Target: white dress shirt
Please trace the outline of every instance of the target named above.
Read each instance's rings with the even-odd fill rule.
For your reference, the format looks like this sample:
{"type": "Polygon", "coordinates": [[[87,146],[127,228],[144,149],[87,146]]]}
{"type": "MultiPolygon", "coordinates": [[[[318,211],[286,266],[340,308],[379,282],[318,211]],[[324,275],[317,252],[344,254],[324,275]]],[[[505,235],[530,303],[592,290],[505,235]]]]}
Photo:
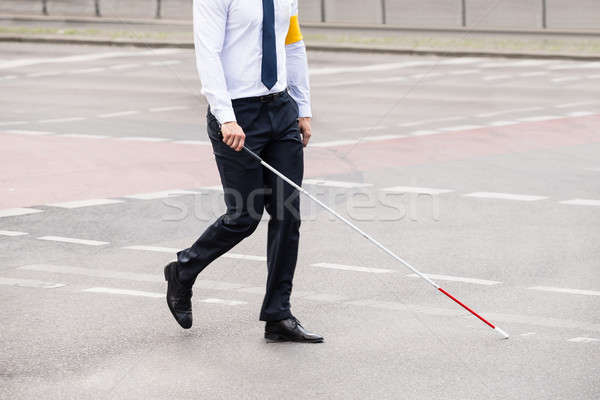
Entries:
{"type": "Polygon", "coordinates": [[[259,96],[283,91],[287,88],[299,107],[299,117],[311,117],[310,95],[305,45],[302,40],[291,44],[285,45],[291,16],[297,15],[297,0],[274,0],[277,64],[278,80],[270,90],[261,82],[262,44],[262,0],[194,0],[193,10],[196,63],[202,85],[202,93],[206,96],[212,112],[220,123],[236,121],[231,99],[259,96]]]}

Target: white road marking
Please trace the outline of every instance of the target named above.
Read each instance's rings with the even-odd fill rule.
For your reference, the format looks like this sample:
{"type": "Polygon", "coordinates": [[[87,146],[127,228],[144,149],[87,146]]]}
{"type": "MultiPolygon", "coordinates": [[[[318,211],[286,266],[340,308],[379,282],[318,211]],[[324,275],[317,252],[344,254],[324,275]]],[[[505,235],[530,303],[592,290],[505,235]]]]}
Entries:
{"type": "Polygon", "coordinates": [[[244,260],[255,261],[266,262],[267,258],[264,256],[245,255],[241,254],[231,253],[226,253],[221,256],[221,257],[225,258],[236,259],[240,259],[244,260]]]}
{"type": "Polygon", "coordinates": [[[578,111],[580,112],[575,112],[567,113],[566,115],[570,117],[579,117],[595,115],[600,114],[600,112],[582,111],[578,111]]]}
{"type": "Polygon", "coordinates": [[[136,68],[141,67],[141,65],[139,64],[131,63],[129,64],[121,64],[115,65],[108,67],[109,69],[116,70],[120,70],[136,68]]]}
{"type": "MultiPolygon", "coordinates": [[[[433,280],[447,281],[460,282],[490,286],[501,284],[502,282],[497,281],[480,279],[476,278],[460,277],[456,276],[433,274],[423,274],[433,280]]],[[[408,274],[407,277],[416,278],[420,277],[416,274],[408,274]]]]}
{"type": "Polygon", "coordinates": [[[454,190],[434,188],[420,187],[398,186],[386,188],[382,189],[389,192],[410,193],[423,194],[436,195],[453,192],[454,190]]]}
{"type": "Polygon", "coordinates": [[[591,79],[598,79],[600,78],[600,74],[595,74],[593,75],[586,75],[586,78],[591,79]]]}
{"type": "Polygon", "coordinates": [[[108,242],[99,241],[83,239],[76,238],[72,238],[56,236],[43,236],[37,238],[40,240],[52,241],[68,243],[85,245],[92,246],[101,246],[109,244],[108,242]]]}
{"type": "Polygon", "coordinates": [[[22,270],[43,272],[78,275],[83,276],[116,279],[128,280],[144,282],[164,282],[164,276],[160,273],[149,274],[147,273],[137,273],[121,271],[107,270],[102,268],[94,269],[59,265],[45,264],[33,264],[20,267],[18,269],[22,270]]]}
{"type": "Polygon", "coordinates": [[[418,79],[430,78],[444,75],[445,74],[434,72],[430,72],[428,73],[422,73],[411,75],[411,78],[418,79]]]}
{"type": "Polygon", "coordinates": [[[470,58],[467,57],[463,58],[453,58],[446,60],[439,60],[436,64],[443,65],[462,65],[475,63],[483,61],[485,59],[477,58],[470,58]]]}
{"type": "MultiPolygon", "coordinates": [[[[166,247],[152,246],[137,245],[135,246],[129,246],[123,247],[123,249],[149,251],[174,254],[182,249],[170,248],[166,247]]],[[[262,256],[247,255],[232,253],[224,253],[221,257],[225,258],[236,259],[240,259],[252,261],[259,261],[263,262],[266,261],[266,257],[262,256]]]]}
{"type": "Polygon", "coordinates": [[[543,60],[522,60],[524,61],[506,62],[507,61],[501,62],[492,62],[478,65],[480,66],[478,67],[485,68],[508,67],[525,67],[545,65],[551,63],[551,61],[543,60]]]}
{"type": "Polygon", "coordinates": [[[345,81],[341,81],[333,82],[322,84],[311,84],[311,87],[322,88],[326,88],[342,86],[366,84],[368,82],[364,80],[347,80],[345,81]]]}
{"type": "Polygon", "coordinates": [[[461,126],[456,126],[441,128],[438,130],[451,132],[458,131],[464,131],[469,130],[480,129],[484,127],[480,125],[463,125],[461,126]]]}
{"type": "Polygon", "coordinates": [[[143,193],[124,196],[122,197],[140,200],[147,200],[160,199],[178,196],[181,195],[196,194],[199,192],[194,191],[175,189],[171,189],[173,190],[169,190],[147,193],[143,193]]]}
{"type": "Polygon", "coordinates": [[[566,340],[570,342],[581,343],[589,343],[600,342],[600,339],[596,338],[582,337],[577,337],[573,338],[566,340]]]}
{"type": "Polygon", "coordinates": [[[553,107],[558,108],[567,108],[576,107],[584,105],[588,105],[596,103],[595,101],[585,101],[581,102],[578,102],[568,103],[556,105],[553,107]]]}
{"type": "Polygon", "coordinates": [[[178,141],[174,141],[171,143],[180,144],[199,145],[210,145],[211,143],[207,141],[188,140],[176,140],[178,141]]]}
{"type": "Polygon", "coordinates": [[[199,189],[204,190],[218,191],[222,192],[224,191],[222,185],[213,185],[215,186],[210,186],[202,187],[199,189]]]}
{"type": "Polygon", "coordinates": [[[595,296],[600,296],[600,291],[586,290],[575,289],[565,288],[552,287],[540,286],[535,286],[531,287],[526,288],[528,289],[542,291],[547,291],[552,292],[572,294],[582,295],[595,296]]]}
{"type": "Polygon", "coordinates": [[[149,62],[148,64],[152,66],[164,66],[180,64],[182,62],[178,60],[166,60],[164,61],[159,61],[149,62]]]}
{"type": "Polygon", "coordinates": [[[30,208],[13,208],[11,209],[6,209],[0,210],[0,217],[8,217],[26,215],[38,213],[43,212],[43,210],[36,209],[30,208]]]}
{"type": "Polygon", "coordinates": [[[28,77],[40,77],[55,76],[59,75],[63,73],[62,71],[47,71],[45,72],[40,72],[27,74],[28,77]]]}
{"type": "Polygon", "coordinates": [[[403,81],[407,80],[407,78],[402,76],[394,76],[396,77],[378,78],[374,78],[368,79],[364,82],[371,83],[375,83],[394,82],[403,81]]]}
{"type": "Polygon", "coordinates": [[[398,134],[392,135],[384,135],[374,136],[364,137],[360,139],[364,141],[367,142],[377,141],[390,140],[404,138],[408,137],[408,135],[398,134]]]}
{"type": "Polygon", "coordinates": [[[180,250],[179,249],[173,248],[154,246],[135,245],[133,246],[126,246],[121,248],[126,249],[133,250],[148,251],[167,253],[176,253],[180,250]]]}
{"type": "Polygon", "coordinates": [[[547,199],[547,197],[541,196],[528,195],[518,194],[505,193],[487,192],[476,192],[472,193],[466,194],[462,196],[469,197],[481,198],[498,199],[508,200],[525,201],[537,201],[547,199]]]}
{"type": "Polygon", "coordinates": [[[220,304],[232,306],[246,304],[248,303],[244,301],[234,300],[230,300],[215,298],[205,298],[207,299],[202,299],[198,301],[200,302],[214,304],[220,304]]]}
{"type": "Polygon", "coordinates": [[[518,336],[520,336],[525,337],[535,335],[537,334],[534,332],[525,332],[527,333],[523,333],[518,336]]]}
{"type": "Polygon", "coordinates": [[[70,134],[63,134],[57,135],[63,137],[76,138],[95,139],[100,139],[109,138],[109,136],[104,135],[84,134],[77,134],[74,133],[70,134]]]}
{"type": "Polygon", "coordinates": [[[532,72],[521,73],[517,75],[520,77],[526,77],[541,76],[549,74],[549,72],[547,71],[534,71],[532,72]]]}
{"type": "Polygon", "coordinates": [[[448,75],[464,75],[469,74],[480,73],[481,71],[477,69],[472,69],[468,70],[464,70],[452,71],[448,72],[448,75]]]}
{"type": "Polygon", "coordinates": [[[520,123],[517,121],[494,121],[487,124],[490,126],[506,126],[518,124],[520,123]]]}
{"type": "Polygon", "coordinates": [[[62,208],[72,209],[77,208],[112,204],[123,203],[123,200],[107,199],[91,199],[87,200],[75,201],[47,204],[47,206],[62,208]]]}
{"type": "Polygon", "coordinates": [[[439,134],[440,132],[436,130],[417,130],[419,131],[414,131],[409,133],[408,135],[413,136],[425,136],[430,135],[439,134]]]}
{"type": "Polygon", "coordinates": [[[6,126],[23,125],[29,123],[28,121],[3,121],[5,122],[0,122],[0,126],[6,126]]]}
{"type": "Polygon", "coordinates": [[[0,236],[8,236],[12,237],[19,236],[28,235],[28,233],[16,231],[0,230],[0,236]]]}
{"type": "Polygon", "coordinates": [[[324,68],[312,69],[309,71],[310,75],[327,75],[344,73],[355,72],[389,71],[390,70],[419,66],[430,65],[434,65],[436,61],[412,61],[408,62],[392,63],[380,64],[352,67],[338,67],[324,68]]]}
{"type": "Polygon", "coordinates": [[[102,287],[91,287],[93,288],[84,289],[81,291],[90,293],[113,294],[121,295],[138,296],[143,297],[160,298],[165,297],[165,293],[150,292],[144,291],[133,290],[112,288],[102,287]]]}
{"type": "Polygon", "coordinates": [[[101,114],[96,117],[100,118],[109,118],[125,116],[130,115],[138,114],[140,112],[135,110],[129,110],[131,111],[126,111],[110,113],[106,114],[101,114]]]}
{"type": "Polygon", "coordinates": [[[353,182],[339,181],[332,180],[310,179],[304,179],[303,182],[305,184],[320,186],[325,186],[345,188],[352,188],[369,187],[374,185],[367,183],[353,182]]]}
{"type": "Polygon", "coordinates": [[[542,110],[544,108],[540,107],[527,107],[529,108],[513,109],[506,110],[491,112],[478,114],[477,117],[481,117],[483,118],[512,113],[518,113],[525,112],[542,110]]]}
{"type": "Polygon", "coordinates": [[[156,55],[175,54],[182,53],[184,50],[174,49],[151,49],[153,50],[141,51],[120,51],[100,53],[96,52],[87,54],[62,57],[55,57],[19,59],[0,63],[0,69],[19,68],[19,67],[52,63],[68,63],[97,60],[110,58],[123,57],[156,56],[156,55]]]}
{"type": "Polygon", "coordinates": [[[535,116],[531,117],[519,118],[518,120],[522,122],[535,122],[552,120],[564,118],[563,116],[552,115],[546,116],[535,116]]]}
{"type": "Polygon", "coordinates": [[[1,77],[0,76],[0,80],[12,80],[17,78],[17,76],[15,75],[6,75],[1,77]]]}
{"type": "Polygon", "coordinates": [[[66,286],[65,284],[59,283],[44,282],[44,281],[25,279],[20,279],[6,278],[0,277],[0,285],[12,286],[21,287],[40,288],[47,289],[62,287],[66,286]]]}
{"type": "Polygon", "coordinates": [[[344,133],[346,132],[367,131],[380,130],[387,129],[390,127],[384,126],[371,126],[367,127],[360,127],[344,129],[338,132],[344,133]]]}
{"type": "Polygon", "coordinates": [[[127,141],[132,141],[151,142],[161,142],[170,141],[168,138],[152,137],[130,136],[132,137],[119,137],[118,140],[127,141]]]}
{"type": "Polygon", "coordinates": [[[600,206],[600,200],[586,199],[571,199],[573,200],[569,200],[560,202],[560,204],[574,205],[589,206],[600,206]]]}
{"type": "Polygon", "coordinates": [[[360,140],[339,140],[335,141],[313,143],[312,142],[311,147],[334,147],[347,145],[351,145],[358,144],[360,140]]]}
{"type": "Polygon", "coordinates": [[[67,117],[65,118],[61,118],[47,119],[37,121],[40,123],[54,123],[71,122],[84,120],[87,118],[81,117],[67,117]]]}
{"type": "Polygon", "coordinates": [[[23,130],[7,130],[9,131],[4,131],[4,133],[12,134],[25,135],[37,136],[48,135],[52,135],[55,133],[53,132],[43,131],[23,130]]]}
{"type": "Polygon", "coordinates": [[[379,274],[384,273],[391,273],[395,272],[394,270],[375,268],[363,267],[338,264],[330,263],[317,263],[315,264],[311,264],[311,266],[316,267],[330,269],[343,270],[359,272],[363,272],[379,274]]]}
{"type": "Polygon", "coordinates": [[[191,108],[188,106],[168,106],[164,107],[160,107],[152,108],[148,109],[149,112],[163,112],[168,111],[185,110],[191,108]]]}
{"type": "Polygon", "coordinates": [[[104,71],[107,68],[98,67],[96,67],[94,68],[81,69],[73,70],[68,71],[68,73],[75,74],[82,74],[98,72],[104,71]]]}
{"type": "Polygon", "coordinates": [[[569,76],[565,77],[554,78],[550,81],[555,82],[564,82],[581,80],[583,78],[576,76],[569,76]]]}
{"type": "Polygon", "coordinates": [[[504,79],[508,79],[513,77],[513,75],[504,74],[502,75],[495,75],[483,77],[483,80],[486,81],[500,80],[504,79]]]}
{"type": "Polygon", "coordinates": [[[600,62],[578,63],[573,63],[565,64],[561,64],[549,67],[549,69],[555,70],[568,69],[589,69],[600,68],[600,62]]]}
{"type": "Polygon", "coordinates": [[[429,123],[444,122],[461,120],[466,118],[467,117],[457,116],[451,116],[453,117],[448,117],[426,120],[415,121],[404,123],[400,123],[395,126],[402,127],[409,127],[426,124],[429,123]]]}

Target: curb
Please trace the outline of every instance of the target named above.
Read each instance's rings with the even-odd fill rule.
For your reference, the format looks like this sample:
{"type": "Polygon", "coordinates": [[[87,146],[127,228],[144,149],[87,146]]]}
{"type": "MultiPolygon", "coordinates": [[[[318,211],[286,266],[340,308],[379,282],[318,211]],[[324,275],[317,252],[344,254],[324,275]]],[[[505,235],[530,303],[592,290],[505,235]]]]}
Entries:
{"type": "MultiPolygon", "coordinates": [[[[424,49],[402,48],[387,46],[370,46],[350,44],[306,43],[307,50],[337,52],[374,53],[379,53],[405,55],[423,55],[447,57],[489,57],[512,58],[559,59],[567,60],[600,61],[600,55],[589,55],[562,53],[535,53],[474,50],[440,49],[424,49]]],[[[194,44],[190,41],[162,41],[100,38],[94,38],[77,36],[67,37],[60,37],[49,35],[24,35],[0,34],[0,42],[42,43],[117,46],[124,46],[160,48],[179,48],[194,49],[194,44]]]]}

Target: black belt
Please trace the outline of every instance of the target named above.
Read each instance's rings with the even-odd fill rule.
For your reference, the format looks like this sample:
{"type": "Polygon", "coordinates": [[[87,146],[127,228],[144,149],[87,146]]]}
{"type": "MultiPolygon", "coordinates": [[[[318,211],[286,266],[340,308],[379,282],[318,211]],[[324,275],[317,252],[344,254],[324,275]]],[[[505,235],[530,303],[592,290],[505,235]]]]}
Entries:
{"type": "Polygon", "coordinates": [[[261,96],[241,98],[236,99],[232,100],[233,103],[240,102],[255,102],[268,103],[273,101],[286,94],[287,93],[287,89],[284,90],[280,92],[274,93],[273,93],[261,96]]]}

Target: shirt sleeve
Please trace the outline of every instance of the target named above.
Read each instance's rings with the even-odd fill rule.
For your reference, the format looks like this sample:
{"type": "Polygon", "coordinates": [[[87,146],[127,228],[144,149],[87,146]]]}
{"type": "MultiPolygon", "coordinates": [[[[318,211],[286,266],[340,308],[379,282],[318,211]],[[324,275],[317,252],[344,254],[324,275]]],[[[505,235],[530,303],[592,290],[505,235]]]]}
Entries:
{"type": "Polygon", "coordinates": [[[193,0],[193,18],[196,65],[202,85],[202,93],[207,98],[211,111],[220,123],[230,122],[236,120],[226,82],[223,67],[220,56],[225,38],[228,4],[228,0],[193,0]]]}
{"type": "Polygon", "coordinates": [[[299,117],[312,117],[310,98],[310,89],[306,49],[300,29],[298,18],[298,4],[297,0],[293,0],[292,5],[292,16],[290,20],[290,25],[286,39],[286,53],[287,81],[289,92],[298,105],[299,109],[299,117]]]}

